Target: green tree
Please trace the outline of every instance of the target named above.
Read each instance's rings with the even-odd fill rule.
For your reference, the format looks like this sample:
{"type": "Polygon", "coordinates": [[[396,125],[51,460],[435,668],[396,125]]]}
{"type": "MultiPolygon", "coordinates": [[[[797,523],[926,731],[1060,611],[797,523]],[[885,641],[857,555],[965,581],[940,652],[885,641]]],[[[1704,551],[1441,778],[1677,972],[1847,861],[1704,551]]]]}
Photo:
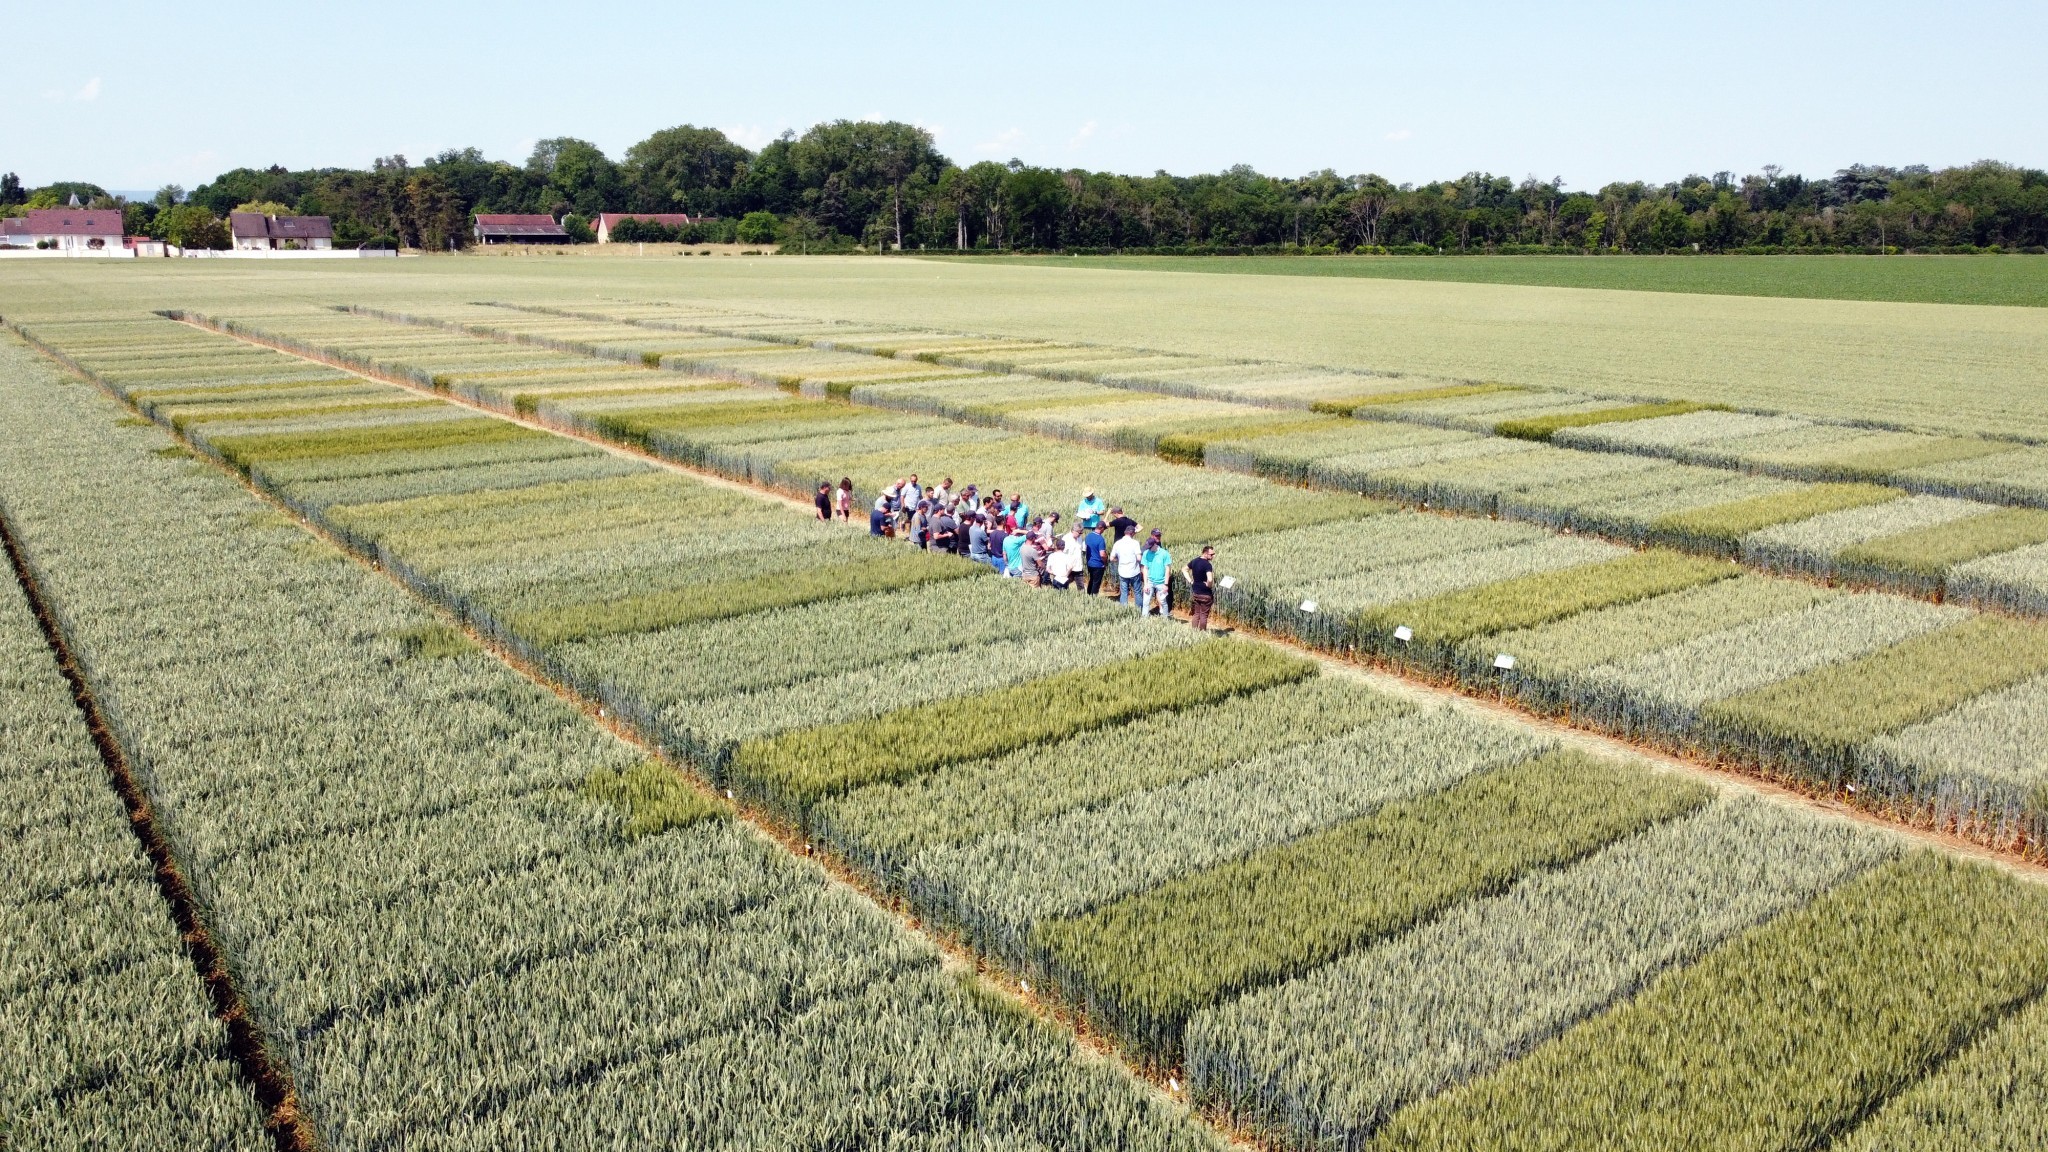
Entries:
{"type": "Polygon", "coordinates": [[[539,141],[527,162],[527,171],[544,180],[542,210],[552,214],[566,207],[585,217],[624,207],[622,185],[617,167],[594,144],[574,138],[562,137],[539,141]]]}
{"type": "Polygon", "coordinates": [[[0,175],[0,206],[12,206],[26,203],[28,197],[18,175],[12,171],[0,175]]]}
{"type": "Polygon", "coordinates": [[[173,206],[158,213],[153,223],[159,238],[183,248],[224,250],[232,246],[231,238],[225,223],[204,205],[188,203],[173,206]]]}
{"type": "Polygon", "coordinates": [[[747,214],[739,222],[735,234],[738,242],[750,244],[773,243],[780,237],[781,223],[773,213],[758,210],[747,214]]]}
{"type": "Polygon", "coordinates": [[[839,120],[816,126],[789,145],[789,161],[804,192],[805,203],[830,227],[856,236],[866,232],[869,224],[886,215],[895,242],[902,243],[906,190],[914,179],[920,187],[934,186],[947,163],[926,130],[905,123],[839,120]]]}
{"type": "Polygon", "coordinates": [[[633,210],[651,212],[685,211],[697,214],[730,214],[737,207],[733,194],[734,185],[745,178],[752,154],[715,129],[684,125],[659,131],[626,150],[622,174],[629,191],[633,210]]]}

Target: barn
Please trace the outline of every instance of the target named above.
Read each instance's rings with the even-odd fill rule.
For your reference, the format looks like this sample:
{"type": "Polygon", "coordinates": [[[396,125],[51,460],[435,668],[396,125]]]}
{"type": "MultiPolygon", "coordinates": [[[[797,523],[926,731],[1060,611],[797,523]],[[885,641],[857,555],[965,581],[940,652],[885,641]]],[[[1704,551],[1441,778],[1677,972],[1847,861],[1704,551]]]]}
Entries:
{"type": "Polygon", "coordinates": [[[569,235],[553,217],[543,214],[477,214],[475,218],[475,241],[481,245],[520,244],[566,244],[571,242],[569,235]]]}

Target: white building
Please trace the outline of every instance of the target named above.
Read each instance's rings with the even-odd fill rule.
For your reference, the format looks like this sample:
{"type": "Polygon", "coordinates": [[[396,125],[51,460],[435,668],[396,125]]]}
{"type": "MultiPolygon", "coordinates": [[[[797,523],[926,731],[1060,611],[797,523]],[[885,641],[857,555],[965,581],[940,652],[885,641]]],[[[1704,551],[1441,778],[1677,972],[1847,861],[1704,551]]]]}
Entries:
{"type": "Polygon", "coordinates": [[[236,250],[317,250],[332,248],[333,233],[330,218],[323,216],[269,216],[259,213],[230,213],[229,222],[233,245],[236,250]]]}
{"type": "Polygon", "coordinates": [[[117,209],[66,208],[29,210],[23,217],[0,222],[0,244],[15,247],[61,251],[80,255],[95,254],[130,256],[123,242],[123,214],[117,209]]]}

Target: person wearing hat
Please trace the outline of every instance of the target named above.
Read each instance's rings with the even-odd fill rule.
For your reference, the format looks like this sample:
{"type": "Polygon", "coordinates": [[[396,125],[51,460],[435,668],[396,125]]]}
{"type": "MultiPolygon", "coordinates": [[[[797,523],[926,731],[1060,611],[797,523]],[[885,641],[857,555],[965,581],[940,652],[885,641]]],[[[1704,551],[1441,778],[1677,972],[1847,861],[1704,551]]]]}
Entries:
{"type": "Polygon", "coordinates": [[[1213,545],[1204,545],[1197,558],[1189,562],[1184,571],[1190,587],[1191,625],[1195,630],[1206,632],[1210,613],[1214,598],[1212,585],[1215,549],[1213,545]]]}
{"type": "Polygon", "coordinates": [[[1084,530],[1098,528],[1102,523],[1106,505],[1097,497],[1095,489],[1089,488],[1077,508],[1077,524],[1084,530]]]}
{"type": "Polygon", "coordinates": [[[1172,556],[1163,543],[1162,532],[1156,528],[1151,533],[1141,554],[1141,566],[1144,576],[1144,598],[1142,614],[1151,615],[1155,606],[1159,617],[1169,618],[1169,584],[1172,556]]]}

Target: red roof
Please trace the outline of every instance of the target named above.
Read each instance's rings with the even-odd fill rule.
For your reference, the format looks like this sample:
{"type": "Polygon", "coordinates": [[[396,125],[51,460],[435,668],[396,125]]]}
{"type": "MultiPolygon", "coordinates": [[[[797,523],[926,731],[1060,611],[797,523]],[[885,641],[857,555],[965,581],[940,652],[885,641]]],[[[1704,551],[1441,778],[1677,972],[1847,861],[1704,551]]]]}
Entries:
{"type": "Polygon", "coordinates": [[[16,217],[0,218],[0,236],[11,235],[28,235],[27,219],[16,217]]]}
{"type": "Polygon", "coordinates": [[[122,212],[115,210],[91,210],[71,208],[30,210],[26,215],[27,226],[21,230],[24,234],[49,236],[60,235],[100,236],[119,237],[124,233],[122,212]]]}
{"type": "Polygon", "coordinates": [[[685,213],[664,214],[660,213],[601,213],[597,220],[607,230],[628,219],[657,223],[667,227],[683,227],[704,219],[703,217],[692,217],[685,213]]]}
{"type": "Polygon", "coordinates": [[[511,239],[530,237],[556,239],[567,239],[566,230],[550,216],[543,214],[477,214],[475,229],[478,236],[511,239]]]}

